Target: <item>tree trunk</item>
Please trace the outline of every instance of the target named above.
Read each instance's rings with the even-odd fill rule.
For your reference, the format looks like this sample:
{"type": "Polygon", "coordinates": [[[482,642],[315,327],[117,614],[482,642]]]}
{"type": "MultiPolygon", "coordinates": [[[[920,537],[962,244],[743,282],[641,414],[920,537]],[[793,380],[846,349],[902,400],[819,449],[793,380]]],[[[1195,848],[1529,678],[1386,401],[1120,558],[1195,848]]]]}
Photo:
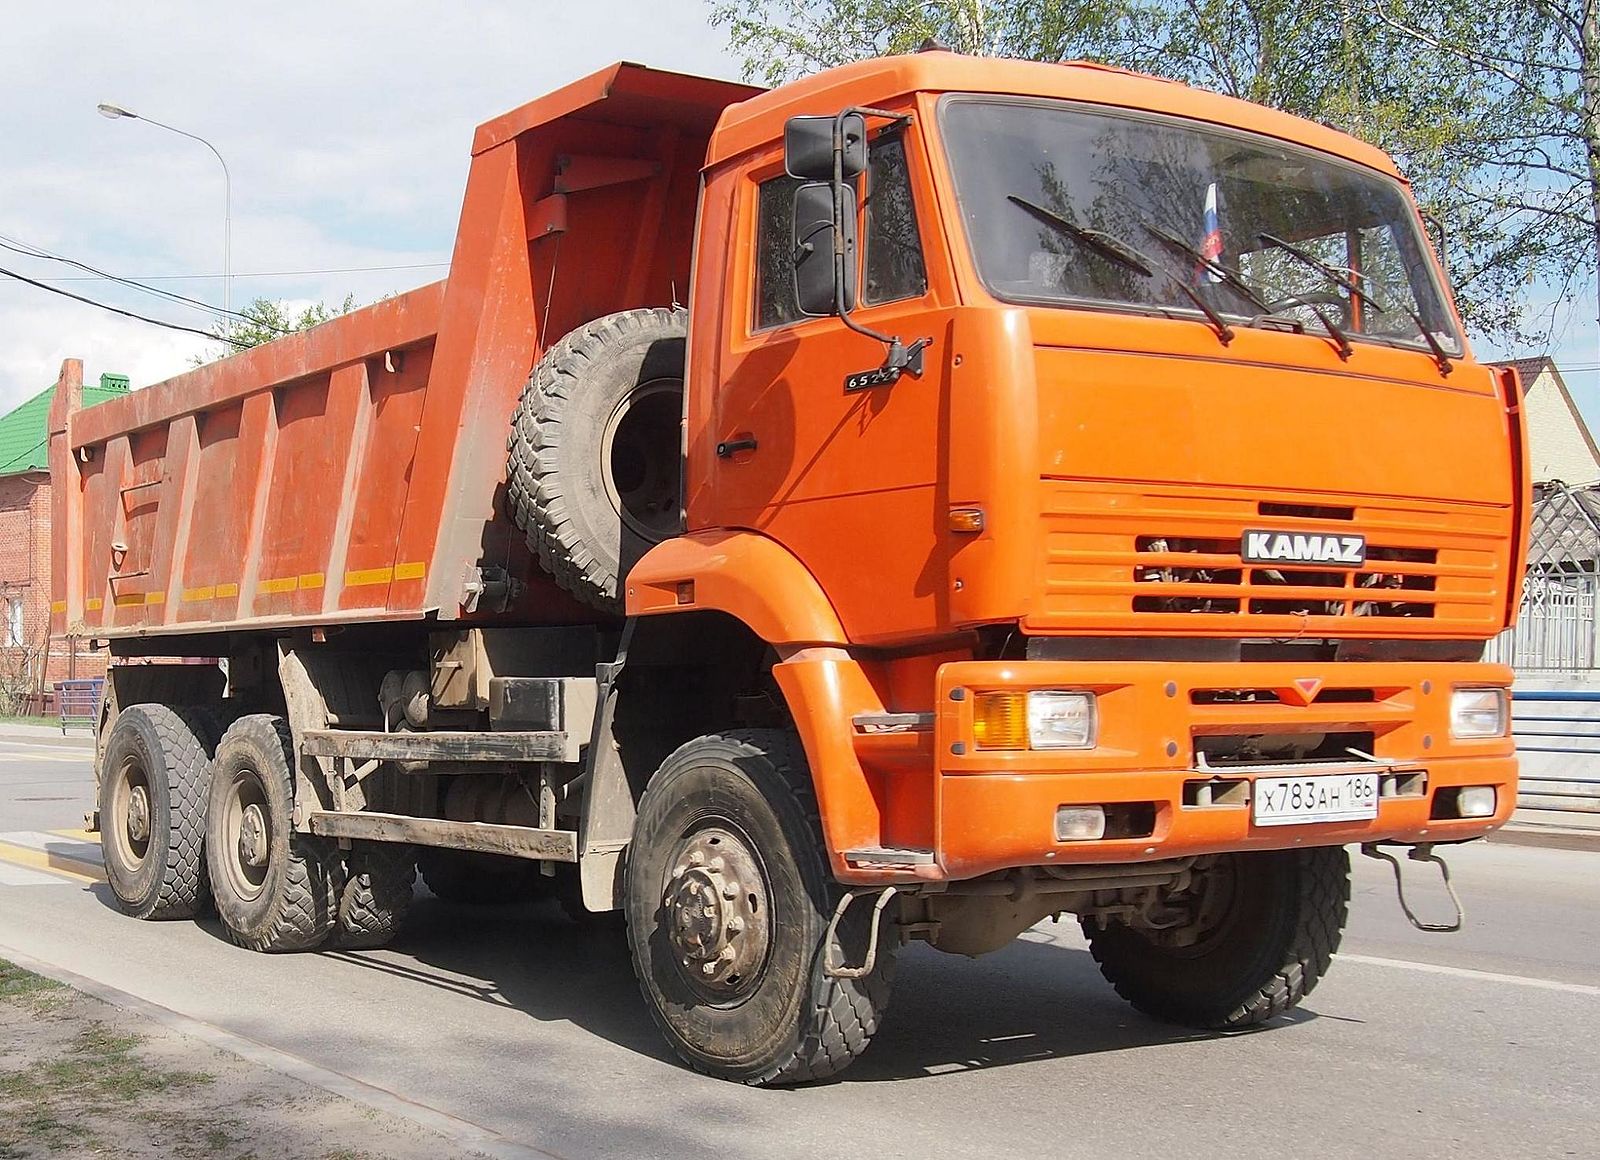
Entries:
{"type": "Polygon", "coordinates": [[[1580,34],[1581,104],[1581,123],[1588,166],[1590,203],[1595,241],[1595,257],[1597,281],[1597,321],[1600,321],[1600,4],[1590,2],[1584,5],[1580,34]]]}

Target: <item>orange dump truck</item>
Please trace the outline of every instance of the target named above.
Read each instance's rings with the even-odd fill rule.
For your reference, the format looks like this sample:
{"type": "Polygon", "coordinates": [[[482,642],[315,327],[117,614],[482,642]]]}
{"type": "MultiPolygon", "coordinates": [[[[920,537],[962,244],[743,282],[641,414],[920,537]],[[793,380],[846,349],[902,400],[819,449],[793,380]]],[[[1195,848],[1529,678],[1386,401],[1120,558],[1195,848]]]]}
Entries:
{"type": "Polygon", "coordinates": [[[234,940],[260,952],[382,944],[402,923],[418,871],[443,900],[558,896],[577,921],[621,911],[644,998],[670,1044],[698,1069],[749,1083],[790,1083],[833,1074],[863,1050],[884,1013],[896,951],[909,939],[970,956],[997,949],[1047,915],[1076,914],[1110,983],[1143,1011],[1205,1029],[1254,1025],[1297,1004],[1328,967],[1347,913],[1349,845],[1429,848],[1483,836],[1513,810],[1516,767],[1506,714],[1510,671],[1481,657],[1517,609],[1528,492],[1517,381],[1473,361],[1408,186],[1383,154],[1336,131],[1231,99],[1103,67],[978,60],[937,51],[854,64],[769,91],[618,64],[480,127],[448,279],[84,411],[77,363],[66,363],[51,416],[57,630],[108,641],[114,665],[98,750],[98,816],[112,889],[135,917],[186,917],[210,899],[234,940]]]}

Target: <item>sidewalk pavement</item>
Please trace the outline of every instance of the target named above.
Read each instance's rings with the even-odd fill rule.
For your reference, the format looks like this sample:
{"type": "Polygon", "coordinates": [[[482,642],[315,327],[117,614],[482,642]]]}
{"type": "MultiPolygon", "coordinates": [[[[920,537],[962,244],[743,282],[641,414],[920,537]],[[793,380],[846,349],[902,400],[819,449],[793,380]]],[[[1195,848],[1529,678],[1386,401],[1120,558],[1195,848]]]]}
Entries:
{"type": "Polygon", "coordinates": [[[1489,836],[1489,841],[1505,844],[1585,851],[1600,851],[1600,813],[1569,811],[1530,810],[1517,810],[1506,827],[1489,836]]]}
{"type": "Polygon", "coordinates": [[[94,748],[93,730],[86,726],[69,726],[64,734],[60,724],[48,718],[41,718],[38,724],[13,722],[0,722],[0,739],[21,740],[42,744],[94,748]]]}

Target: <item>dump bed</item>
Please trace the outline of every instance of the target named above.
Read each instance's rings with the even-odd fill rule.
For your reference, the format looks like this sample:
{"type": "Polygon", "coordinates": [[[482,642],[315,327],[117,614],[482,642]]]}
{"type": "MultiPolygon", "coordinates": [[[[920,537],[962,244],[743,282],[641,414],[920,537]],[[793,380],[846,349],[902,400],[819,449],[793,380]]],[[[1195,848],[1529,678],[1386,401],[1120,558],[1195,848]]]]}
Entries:
{"type": "Polygon", "coordinates": [[[749,87],[618,64],[479,127],[449,278],[83,412],[80,363],[64,363],[50,417],[50,462],[54,486],[53,621],[58,632],[107,638],[434,616],[557,622],[592,616],[544,578],[516,530],[500,515],[508,424],[523,383],[548,339],[614,310],[670,303],[688,287],[698,173],[720,111],[754,92],[749,87]]]}

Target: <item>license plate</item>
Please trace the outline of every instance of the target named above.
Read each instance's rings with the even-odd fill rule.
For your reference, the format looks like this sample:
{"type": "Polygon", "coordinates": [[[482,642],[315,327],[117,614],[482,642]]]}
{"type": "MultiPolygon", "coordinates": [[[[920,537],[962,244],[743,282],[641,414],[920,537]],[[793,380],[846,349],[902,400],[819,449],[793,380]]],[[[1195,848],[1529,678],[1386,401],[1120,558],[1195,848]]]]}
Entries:
{"type": "Polygon", "coordinates": [[[1254,784],[1253,816],[1255,824],[1261,826],[1285,825],[1374,819],[1377,815],[1378,799],[1378,775],[1374,773],[1257,778],[1254,784]]]}

